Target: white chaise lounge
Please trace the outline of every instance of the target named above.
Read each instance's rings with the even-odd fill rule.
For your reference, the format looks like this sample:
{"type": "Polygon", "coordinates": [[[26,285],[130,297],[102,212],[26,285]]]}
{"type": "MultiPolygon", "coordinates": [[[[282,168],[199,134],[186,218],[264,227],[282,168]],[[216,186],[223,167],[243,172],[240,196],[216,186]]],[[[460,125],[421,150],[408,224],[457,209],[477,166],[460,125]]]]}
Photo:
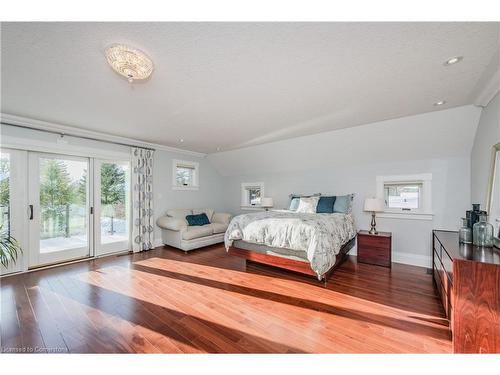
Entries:
{"type": "Polygon", "coordinates": [[[223,242],[225,232],[231,219],[231,215],[226,213],[215,213],[213,209],[171,209],[166,212],[166,216],[158,218],[157,224],[162,230],[162,240],[164,244],[187,251],[214,244],[223,242]],[[200,226],[188,226],[187,220],[185,219],[187,215],[193,215],[205,213],[211,224],[200,226]]]}

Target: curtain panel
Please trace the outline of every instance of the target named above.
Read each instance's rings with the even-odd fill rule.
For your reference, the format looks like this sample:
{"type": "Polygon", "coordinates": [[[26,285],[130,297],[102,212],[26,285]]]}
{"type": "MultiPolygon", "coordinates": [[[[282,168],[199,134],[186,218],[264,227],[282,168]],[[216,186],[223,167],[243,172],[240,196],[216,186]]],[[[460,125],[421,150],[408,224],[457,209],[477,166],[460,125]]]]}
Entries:
{"type": "Polygon", "coordinates": [[[132,186],[133,190],[132,201],[133,206],[132,215],[132,221],[133,225],[132,232],[132,248],[133,252],[138,252],[152,249],[154,245],[153,205],[153,159],[154,151],[140,148],[132,148],[132,186]]]}

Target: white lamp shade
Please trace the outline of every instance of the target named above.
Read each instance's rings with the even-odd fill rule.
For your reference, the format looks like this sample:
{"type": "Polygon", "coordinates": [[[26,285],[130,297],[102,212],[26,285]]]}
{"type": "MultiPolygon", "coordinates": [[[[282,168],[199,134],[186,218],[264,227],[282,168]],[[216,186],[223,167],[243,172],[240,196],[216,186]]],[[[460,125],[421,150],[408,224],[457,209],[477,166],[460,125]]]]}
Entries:
{"type": "Polygon", "coordinates": [[[266,197],[262,197],[261,200],[261,207],[273,207],[273,198],[266,197]]]}
{"type": "Polygon", "coordinates": [[[364,211],[375,212],[383,212],[384,210],[384,200],[379,198],[368,198],[366,199],[365,200],[364,207],[364,211]]]}

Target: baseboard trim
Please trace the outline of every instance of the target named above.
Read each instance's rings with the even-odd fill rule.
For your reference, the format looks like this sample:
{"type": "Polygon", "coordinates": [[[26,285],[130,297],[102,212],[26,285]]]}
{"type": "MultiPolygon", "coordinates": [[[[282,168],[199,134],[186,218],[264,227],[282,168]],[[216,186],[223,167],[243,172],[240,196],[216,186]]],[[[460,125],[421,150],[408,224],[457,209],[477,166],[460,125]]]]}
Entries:
{"type": "Polygon", "coordinates": [[[153,243],[153,247],[155,248],[158,247],[162,247],[164,244],[161,238],[156,238],[158,239],[154,239],[153,243]]]}
{"type": "Polygon", "coordinates": [[[393,252],[392,257],[392,262],[405,264],[417,266],[427,268],[431,267],[431,256],[413,254],[407,253],[401,253],[393,252]]]}

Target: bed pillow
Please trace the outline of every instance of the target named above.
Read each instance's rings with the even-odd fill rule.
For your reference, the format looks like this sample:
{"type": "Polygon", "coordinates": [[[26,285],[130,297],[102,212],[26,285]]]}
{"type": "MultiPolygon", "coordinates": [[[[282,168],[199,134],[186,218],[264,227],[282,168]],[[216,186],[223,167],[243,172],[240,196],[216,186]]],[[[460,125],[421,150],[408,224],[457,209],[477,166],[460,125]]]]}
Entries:
{"type": "Polygon", "coordinates": [[[335,202],[334,201],[333,211],[336,213],[350,213],[352,209],[352,203],[354,195],[355,194],[350,194],[342,196],[337,196],[335,202]]]}
{"type": "Polygon", "coordinates": [[[201,226],[205,225],[210,224],[208,217],[205,213],[200,213],[202,214],[192,215],[187,215],[186,218],[186,222],[187,220],[189,226],[201,226]]]}
{"type": "Polygon", "coordinates": [[[330,214],[334,212],[334,205],[336,198],[335,196],[321,196],[318,202],[318,204],[316,210],[317,213],[330,213],[330,214]]]}
{"type": "Polygon", "coordinates": [[[316,209],[319,201],[319,197],[311,197],[307,198],[305,197],[301,197],[299,203],[298,207],[296,211],[298,213],[316,213],[316,209]]]}
{"type": "Polygon", "coordinates": [[[296,211],[299,205],[300,199],[300,198],[304,197],[305,198],[313,197],[322,195],[320,193],[316,193],[316,194],[309,195],[295,194],[291,194],[289,195],[290,199],[289,210],[294,211],[296,211]]]}

